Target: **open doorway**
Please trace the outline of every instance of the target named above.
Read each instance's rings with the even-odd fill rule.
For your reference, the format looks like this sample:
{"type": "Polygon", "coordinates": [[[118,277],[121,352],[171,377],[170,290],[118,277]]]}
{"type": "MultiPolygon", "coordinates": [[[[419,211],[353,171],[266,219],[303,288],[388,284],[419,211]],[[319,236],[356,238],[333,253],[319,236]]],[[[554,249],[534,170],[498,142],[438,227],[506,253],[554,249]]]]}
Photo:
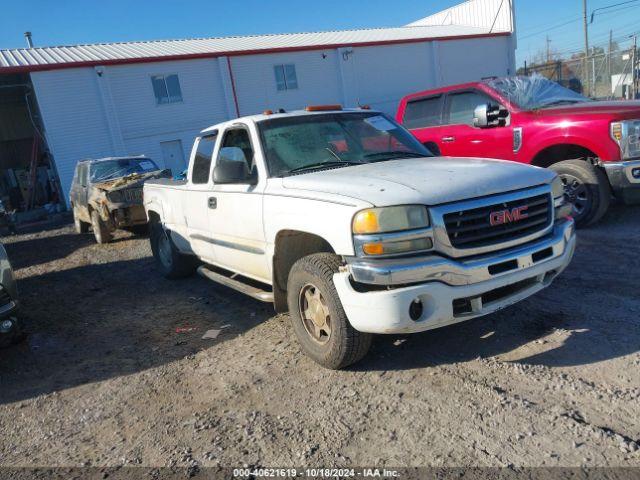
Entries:
{"type": "Polygon", "coordinates": [[[61,212],[65,209],[58,177],[53,159],[47,145],[39,115],[36,101],[28,74],[0,75],[0,227],[13,227],[17,224],[23,224],[45,219],[50,216],[61,212]]]}

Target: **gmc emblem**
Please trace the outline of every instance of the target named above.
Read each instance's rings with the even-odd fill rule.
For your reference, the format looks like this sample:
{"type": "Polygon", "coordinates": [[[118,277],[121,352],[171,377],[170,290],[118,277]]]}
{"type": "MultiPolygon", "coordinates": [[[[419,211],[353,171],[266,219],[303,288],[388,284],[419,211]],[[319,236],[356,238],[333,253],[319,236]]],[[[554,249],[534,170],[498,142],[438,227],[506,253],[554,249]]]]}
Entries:
{"type": "Polygon", "coordinates": [[[500,211],[490,212],[490,222],[491,226],[495,226],[519,221],[528,218],[528,214],[526,211],[528,210],[528,206],[522,206],[509,210],[504,210],[500,211]]]}

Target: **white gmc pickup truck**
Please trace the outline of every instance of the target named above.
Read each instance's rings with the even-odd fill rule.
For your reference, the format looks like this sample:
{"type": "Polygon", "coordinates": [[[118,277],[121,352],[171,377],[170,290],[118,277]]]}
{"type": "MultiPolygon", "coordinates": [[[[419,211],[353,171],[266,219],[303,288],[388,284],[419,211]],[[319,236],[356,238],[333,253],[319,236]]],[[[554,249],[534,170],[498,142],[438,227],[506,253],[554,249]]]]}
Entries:
{"type": "Polygon", "coordinates": [[[144,203],[151,229],[151,246],[160,270],[169,279],[198,273],[262,301],[272,302],[278,312],[290,311],[291,325],[305,353],[321,365],[337,370],[361,359],[369,348],[373,334],[415,333],[489,314],[521,300],[549,285],[568,266],[575,248],[574,225],[560,179],[549,170],[498,160],[436,158],[404,128],[385,115],[368,109],[342,110],[339,106],[309,107],[304,111],[244,117],[208,128],[195,141],[186,180],[155,179],[144,184],[144,203]]]}

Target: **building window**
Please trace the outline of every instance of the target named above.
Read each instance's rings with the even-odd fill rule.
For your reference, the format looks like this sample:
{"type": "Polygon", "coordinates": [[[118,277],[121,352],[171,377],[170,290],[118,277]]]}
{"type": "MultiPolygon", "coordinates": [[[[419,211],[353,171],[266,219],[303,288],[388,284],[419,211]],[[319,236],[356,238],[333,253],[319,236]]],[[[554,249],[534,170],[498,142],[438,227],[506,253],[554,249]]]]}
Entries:
{"type": "Polygon", "coordinates": [[[156,75],[151,77],[154,92],[156,99],[157,105],[182,102],[182,95],[179,80],[177,74],[172,74],[170,75],[156,75]]]}
{"type": "Polygon", "coordinates": [[[283,65],[278,65],[274,66],[275,77],[276,81],[277,89],[279,91],[298,89],[298,84],[295,66],[294,64],[285,64],[283,65]]]}

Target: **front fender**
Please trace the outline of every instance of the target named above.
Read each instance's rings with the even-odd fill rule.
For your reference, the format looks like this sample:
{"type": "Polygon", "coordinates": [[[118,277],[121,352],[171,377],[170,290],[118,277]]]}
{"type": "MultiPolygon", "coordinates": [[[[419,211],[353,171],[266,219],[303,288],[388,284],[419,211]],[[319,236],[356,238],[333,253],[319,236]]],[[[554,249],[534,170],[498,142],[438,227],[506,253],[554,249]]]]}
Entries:
{"type": "Polygon", "coordinates": [[[550,147],[561,145],[575,145],[591,151],[602,161],[615,161],[620,159],[619,146],[609,137],[609,126],[608,122],[578,121],[566,121],[557,123],[547,124],[543,121],[539,122],[536,129],[524,130],[524,141],[532,145],[530,158],[530,162],[541,152],[550,147]]]}
{"type": "Polygon", "coordinates": [[[352,205],[345,205],[309,199],[274,196],[266,196],[264,202],[265,235],[267,242],[267,246],[272,256],[275,245],[275,240],[280,232],[290,230],[311,234],[321,238],[327,242],[337,255],[354,256],[354,249],[351,231],[351,226],[353,215],[359,208],[352,205]]]}
{"type": "Polygon", "coordinates": [[[148,223],[150,220],[150,214],[153,212],[157,214],[161,220],[164,218],[164,210],[162,202],[158,201],[159,200],[155,198],[153,198],[148,201],[145,201],[144,206],[148,223]]]}

